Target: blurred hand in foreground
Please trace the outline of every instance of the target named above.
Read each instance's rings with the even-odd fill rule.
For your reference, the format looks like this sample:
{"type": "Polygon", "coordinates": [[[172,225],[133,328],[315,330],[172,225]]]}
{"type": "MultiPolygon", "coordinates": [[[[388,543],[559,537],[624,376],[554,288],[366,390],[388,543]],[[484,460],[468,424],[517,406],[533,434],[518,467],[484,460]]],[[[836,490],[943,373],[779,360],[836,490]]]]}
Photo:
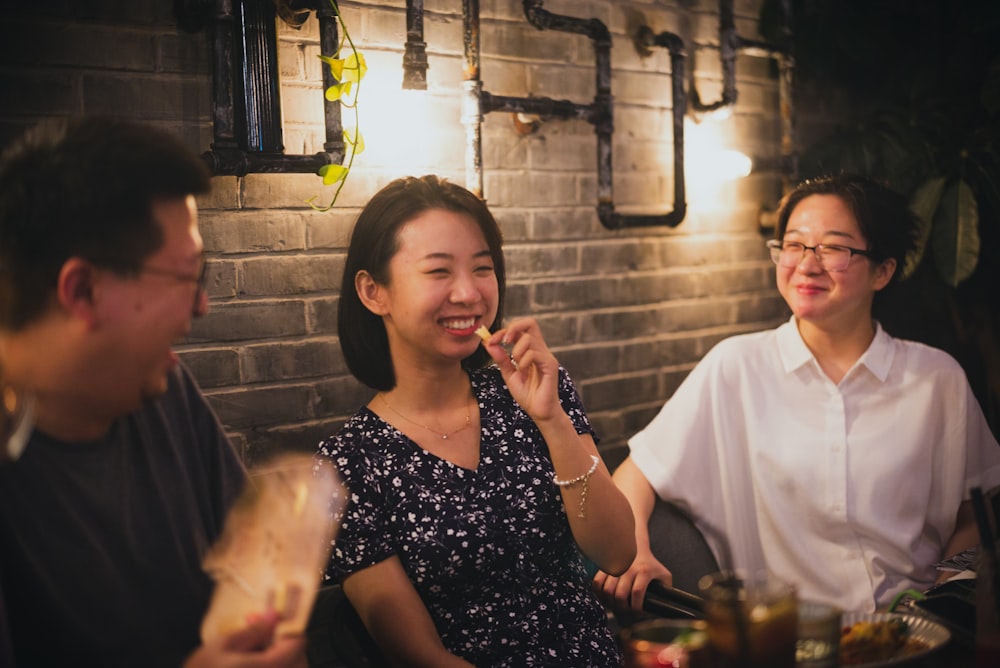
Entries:
{"type": "Polygon", "coordinates": [[[246,629],[213,640],[199,647],[185,662],[183,668],[307,668],[308,664],[305,655],[306,639],[304,635],[290,635],[275,637],[274,632],[279,620],[279,615],[272,610],[251,621],[246,629]]]}

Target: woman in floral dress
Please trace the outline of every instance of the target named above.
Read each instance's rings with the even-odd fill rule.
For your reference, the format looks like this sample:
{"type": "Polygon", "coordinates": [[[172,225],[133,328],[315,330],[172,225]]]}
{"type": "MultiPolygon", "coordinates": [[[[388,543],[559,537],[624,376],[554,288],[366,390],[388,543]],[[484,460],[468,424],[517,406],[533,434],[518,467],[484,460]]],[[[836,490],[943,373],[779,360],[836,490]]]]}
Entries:
{"type": "Polygon", "coordinates": [[[603,607],[590,589],[585,557],[606,572],[624,572],[636,553],[632,512],[597,454],[595,436],[572,380],[547,348],[537,322],[526,317],[501,328],[505,279],[500,230],[484,202],[462,187],[430,176],[395,180],[375,195],[360,215],[350,241],[338,316],[341,347],[353,375],[378,392],[333,436],[320,444],[318,456],[331,459],[350,491],[326,577],[339,583],[377,643],[393,665],[421,666],[620,667],[622,659],[603,607]]]}

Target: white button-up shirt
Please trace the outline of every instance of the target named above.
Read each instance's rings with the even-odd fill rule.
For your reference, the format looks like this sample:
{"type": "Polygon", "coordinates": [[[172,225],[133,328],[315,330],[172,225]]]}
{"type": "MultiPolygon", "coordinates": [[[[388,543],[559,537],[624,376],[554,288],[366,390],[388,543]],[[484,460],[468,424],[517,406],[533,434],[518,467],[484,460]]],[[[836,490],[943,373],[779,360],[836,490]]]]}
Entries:
{"type": "Polygon", "coordinates": [[[1000,451],[959,364],[944,351],[889,336],[879,325],[871,346],[837,385],[826,376],[798,333],[794,318],[774,330],[732,337],[717,344],[693,370],[651,423],[629,441],[631,457],[659,495],[691,511],[723,564],[726,557],[718,533],[728,538],[735,568],[767,570],[797,585],[800,598],[830,602],[847,610],[871,611],[887,605],[896,593],[908,588],[926,589],[937,579],[934,565],[954,531],[957,509],[975,485],[987,490],[1000,484],[1000,451]]]}

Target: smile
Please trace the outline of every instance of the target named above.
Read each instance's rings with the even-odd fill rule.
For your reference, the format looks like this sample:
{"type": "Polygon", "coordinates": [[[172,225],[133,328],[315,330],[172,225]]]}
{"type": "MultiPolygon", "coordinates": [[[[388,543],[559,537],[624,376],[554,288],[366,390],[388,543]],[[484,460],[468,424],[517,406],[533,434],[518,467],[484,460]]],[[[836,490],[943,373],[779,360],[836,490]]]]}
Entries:
{"type": "Polygon", "coordinates": [[[476,320],[473,316],[469,318],[455,319],[447,319],[442,321],[442,324],[445,328],[459,330],[471,328],[475,325],[476,320]]]}

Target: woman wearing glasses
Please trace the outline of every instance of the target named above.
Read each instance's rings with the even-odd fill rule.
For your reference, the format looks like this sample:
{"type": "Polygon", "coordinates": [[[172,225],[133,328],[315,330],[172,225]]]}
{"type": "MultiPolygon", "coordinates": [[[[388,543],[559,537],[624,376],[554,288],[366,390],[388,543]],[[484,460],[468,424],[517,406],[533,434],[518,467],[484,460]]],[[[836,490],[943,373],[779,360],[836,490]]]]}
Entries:
{"type": "Polygon", "coordinates": [[[846,610],[872,611],[887,605],[898,592],[908,588],[927,589],[939,578],[934,563],[979,543],[968,493],[973,486],[989,489],[1000,484],[1000,451],[960,366],[943,351],[890,336],[872,316],[873,300],[899,277],[918,224],[902,197],[871,181],[856,176],[837,176],[803,183],[782,201],[775,238],[767,244],[775,264],[777,287],[793,314],[788,322],[773,330],[736,336],[721,342],[705,356],[649,425],[629,440],[630,455],[613,476],[631,501],[636,518],[638,556],[625,574],[617,578],[599,573],[596,579],[607,597],[638,610],[650,579],[671,580],[671,572],[650,553],[647,523],[657,495],[692,513],[722,560],[720,541],[728,541],[735,567],[752,571],[765,569],[797,585],[800,597],[835,604],[846,610]]]}

